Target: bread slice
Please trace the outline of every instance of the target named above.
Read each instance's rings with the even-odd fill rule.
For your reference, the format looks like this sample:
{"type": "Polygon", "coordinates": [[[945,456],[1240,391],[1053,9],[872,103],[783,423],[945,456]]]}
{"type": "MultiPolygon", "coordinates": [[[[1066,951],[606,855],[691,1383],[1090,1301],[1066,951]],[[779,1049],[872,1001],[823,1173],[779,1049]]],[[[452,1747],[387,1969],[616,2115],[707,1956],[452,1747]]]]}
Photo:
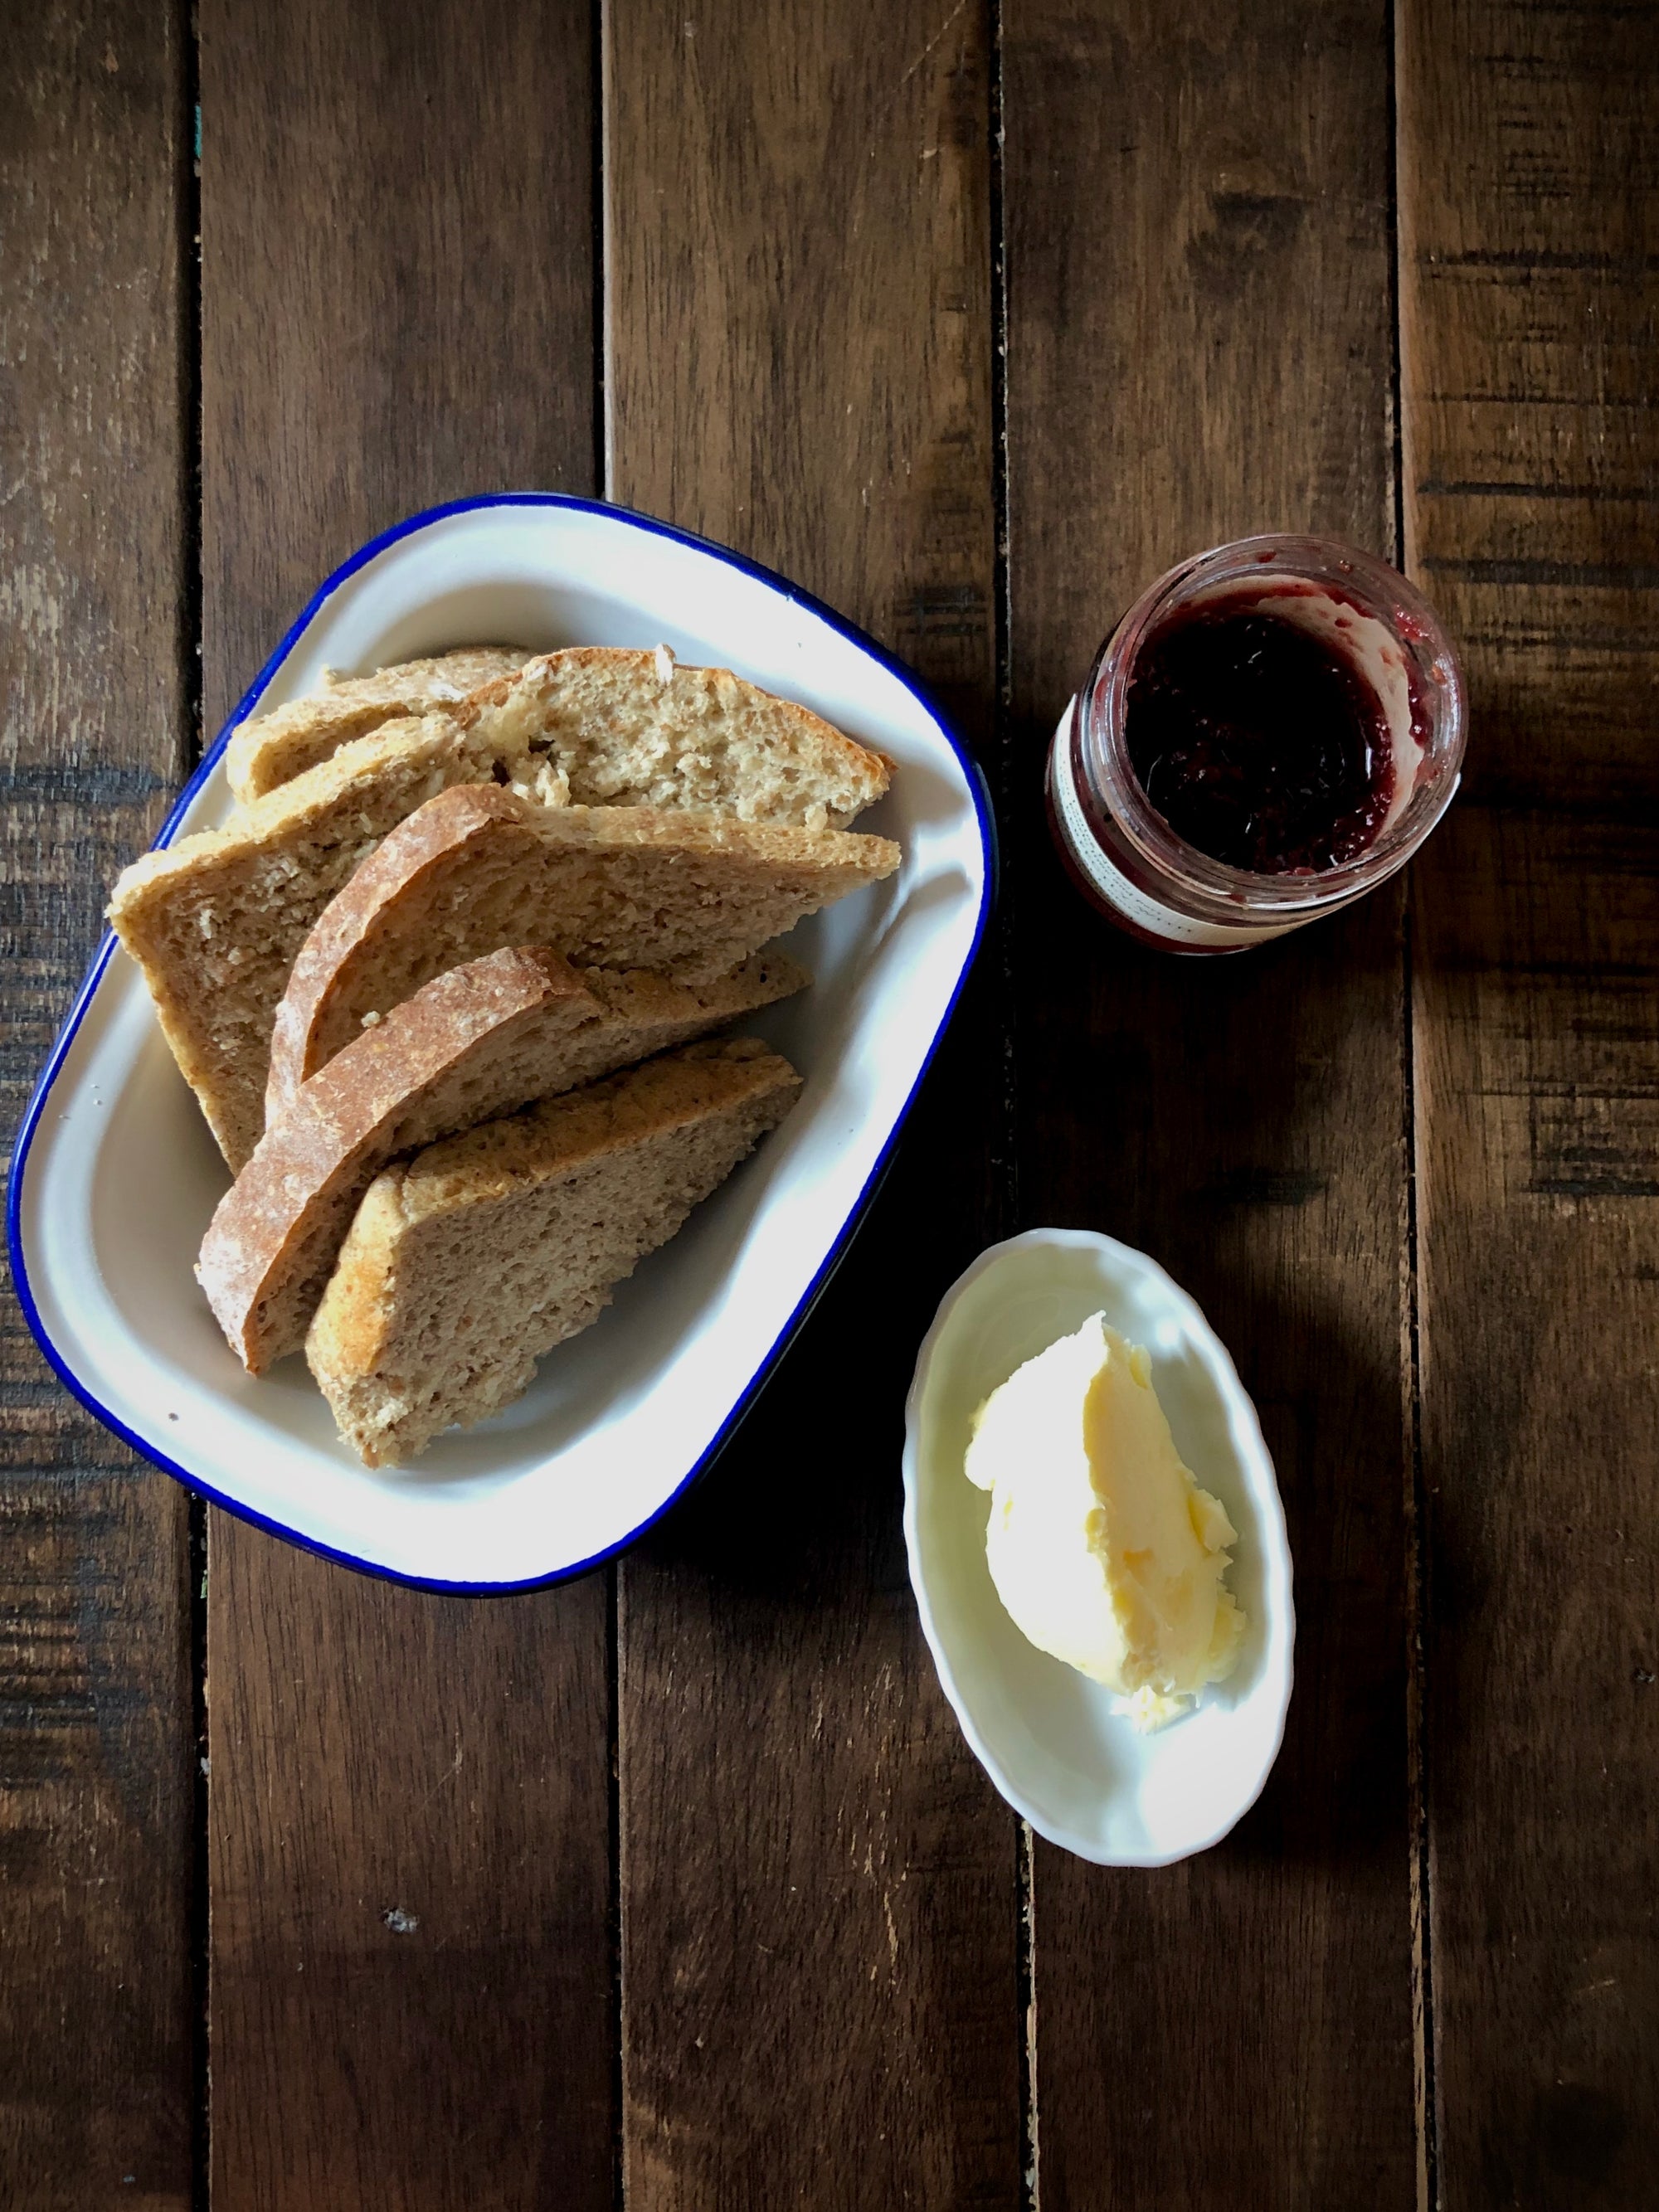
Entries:
{"type": "Polygon", "coordinates": [[[253,1373],[300,1346],[362,1192],[390,1157],[582,1079],[581,1047],[600,1024],[603,1010],[558,955],[539,949],[505,950],[441,977],[342,1052],[264,1137],[216,1211],[200,1250],[196,1275],[234,1350],[253,1373]]]}
{"type": "Polygon", "coordinates": [[[314,921],[382,836],[434,793],[451,785],[488,779],[494,771],[489,749],[445,714],[392,722],[257,801],[221,830],[197,833],[140,858],[118,878],[108,911],[116,933],[144,973],[167,1039],[233,1170],[245,1164],[262,1133],[270,1030],[290,969],[314,921]]]}
{"type": "Polygon", "coordinates": [[[369,676],[342,679],[329,673],[320,689],[243,723],[227,746],[224,765],[228,781],[236,801],[246,805],[331,757],[344,744],[369,733],[390,720],[420,716],[432,710],[457,705],[479,687],[514,673],[532,656],[526,648],[489,646],[464,647],[441,655],[386,666],[369,676]]]}
{"type": "Polygon", "coordinates": [[[503,950],[440,976],[341,1051],[270,1127],[216,1212],[202,1247],[196,1273],[233,1349],[256,1374],[300,1346],[362,1192],[388,1158],[531,1102],[579,1086],[646,1056],[675,1046],[803,987],[810,978],[784,956],[763,956],[700,991],[642,974],[597,977],[594,990],[556,955],[542,949],[503,950]]]}
{"type": "MultiPolygon", "coordinates": [[[[169,1043],[233,1170],[245,1164],[261,1134],[271,1024],[293,961],[319,915],[382,836],[437,791],[465,783],[531,786],[539,772],[525,715],[468,714],[465,720],[443,713],[393,720],[251,802],[222,830],[199,833],[136,862],[117,883],[109,913],[117,932],[143,971],[169,1043]]],[[[781,921],[695,966],[677,960],[676,973],[711,976],[788,924],[781,921]]],[[[861,870],[884,875],[889,866],[872,865],[878,852],[896,860],[896,847],[863,838],[861,870]]],[[[639,943],[631,955],[604,964],[659,965],[639,943]]],[[[828,888],[795,906],[790,920],[841,892],[828,888]]],[[[796,859],[826,848],[789,847],[796,859]]],[[[520,939],[510,933],[479,951],[520,939]]],[[[755,775],[764,774],[764,753],[756,753],[755,775]]]]}
{"type": "Polygon", "coordinates": [[[696,1046],[436,1145],[378,1176],[364,1197],[307,1338],[307,1357],[345,1439],[369,1467],[405,1462],[446,1426],[477,1423],[522,1394],[542,1354],[594,1322],[639,1259],[662,1244],[792,1106],[800,1085],[792,1067],[753,1039],[696,1046]]]}
{"type": "Polygon", "coordinates": [[[515,760],[526,792],[546,803],[679,807],[811,828],[843,827],[886,791],[890,765],[809,710],[759,689],[727,669],[680,665],[666,646],[651,650],[578,647],[533,658],[514,647],[474,647],[339,683],[242,726],[227,750],[226,772],[238,801],[248,804],[395,714],[417,714],[450,704],[478,722],[504,757],[515,760]]]}
{"type": "Polygon", "coordinates": [[[665,646],[648,651],[583,647],[544,654],[478,690],[460,712],[489,733],[500,751],[527,757],[526,788],[546,804],[687,809],[814,829],[843,828],[887,790],[889,763],[799,705],[770,695],[723,668],[679,665],[665,646]]]}
{"type": "Polygon", "coordinates": [[[434,975],[508,943],[546,942],[582,968],[653,968],[684,983],[713,977],[810,913],[897,868],[899,848],[873,836],[642,809],[544,807],[508,789],[469,787],[440,793],[388,836],[320,918],[298,957],[276,1018],[271,1054],[271,1103],[276,1108],[361,1029],[364,1018],[398,1004],[434,975]]]}

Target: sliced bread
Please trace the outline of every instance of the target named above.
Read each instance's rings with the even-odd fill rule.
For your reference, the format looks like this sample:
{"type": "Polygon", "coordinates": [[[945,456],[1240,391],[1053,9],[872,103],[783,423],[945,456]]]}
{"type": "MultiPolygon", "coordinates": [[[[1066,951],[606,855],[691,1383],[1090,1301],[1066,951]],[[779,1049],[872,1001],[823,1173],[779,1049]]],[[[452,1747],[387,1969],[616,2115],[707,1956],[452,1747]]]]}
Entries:
{"type": "Polygon", "coordinates": [[[672,1237],[690,1212],[787,1113],[800,1087],[790,1065],[753,1040],[699,1045],[436,1145],[378,1176],[363,1198],[307,1338],[307,1357],[345,1439],[369,1467],[406,1462],[445,1427],[477,1423],[522,1394],[541,1355],[592,1322],[641,1258],[672,1237]]]}
{"type": "MultiPolygon", "coordinates": [[[[118,880],[109,913],[118,934],[143,969],[169,1043],[233,1170],[245,1164],[261,1133],[271,1023],[291,964],[317,916],[380,837],[434,793],[459,784],[492,783],[529,791],[538,772],[524,715],[468,713],[465,720],[444,712],[391,720],[250,803],[222,830],[198,833],[138,860],[118,880]]],[[[712,975],[764,940],[765,932],[730,952],[675,972],[712,975]]],[[[865,862],[897,849],[878,840],[860,839],[865,862]]],[[[643,947],[615,965],[659,965],[643,947]]],[[[830,889],[794,909],[805,913],[840,891],[830,889]]],[[[755,754],[753,774],[764,776],[764,751],[755,754]]]]}
{"type": "Polygon", "coordinates": [[[556,955],[543,949],[503,950],[440,976],[337,1054],[272,1123],[216,1212],[202,1247],[196,1273],[233,1348],[253,1373],[300,1347],[362,1192],[388,1158],[538,1099],[574,1088],[792,993],[811,979],[783,956],[761,957],[701,992],[649,975],[607,976],[595,993],[556,955]]]}
{"type": "Polygon", "coordinates": [[[583,1042],[600,1023],[603,1011],[562,958],[540,948],[504,951],[441,976],[343,1051],[263,1138],[216,1211],[198,1257],[197,1277],[234,1350],[253,1373],[299,1346],[362,1190],[390,1157],[569,1085],[583,1042]]]}
{"type": "Polygon", "coordinates": [[[653,968],[686,983],[715,976],[808,914],[897,868],[900,848],[882,838],[644,809],[544,807],[511,790],[469,786],[440,793],[392,832],[323,915],[298,956],[277,1016],[271,1051],[271,1099],[278,1105],[359,1030],[365,1018],[396,1005],[436,974],[508,943],[545,942],[583,968],[653,968]]]}
{"type": "Polygon", "coordinates": [[[685,809],[812,828],[843,827],[886,791],[891,773],[888,763],[805,708],[763,691],[726,669],[679,665],[665,646],[649,651],[583,647],[544,654],[479,690],[460,712],[490,734],[499,751],[526,758],[526,788],[545,803],[685,809]]]}
{"type": "Polygon", "coordinates": [[[487,646],[460,648],[439,656],[385,666],[372,675],[346,679],[328,676],[320,689],[243,723],[227,746],[224,766],[230,789],[240,804],[246,805],[334,755],[343,744],[369,733],[390,720],[420,716],[432,710],[457,705],[479,687],[514,673],[531,656],[526,648],[487,646]]]}
{"type": "Polygon", "coordinates": [[[242,810],[224,829],[195,833],[137,860],[117,881],[108,913],[115,932],[143,972],[167,1041],[233,1170],[245,1164],[262,1133],[270,1030],[289,970],[315,920],[383,836],[435,793],[453,785],[489,779],[493,768],[487,747],[444,714],[390,723],[242,810]]]}

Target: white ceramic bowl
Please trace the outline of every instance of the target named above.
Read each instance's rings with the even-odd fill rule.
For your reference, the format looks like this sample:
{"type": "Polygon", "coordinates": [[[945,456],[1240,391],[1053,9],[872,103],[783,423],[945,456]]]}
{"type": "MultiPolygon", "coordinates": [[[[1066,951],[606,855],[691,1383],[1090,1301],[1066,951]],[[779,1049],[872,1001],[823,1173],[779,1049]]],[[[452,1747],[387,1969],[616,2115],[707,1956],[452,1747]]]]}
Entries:
{"type": "Polygon", "coordinates": [[[806,1079],[797,1110],[665,1249],[646,1260],[598,1325],[548,1357],[529,1395],[482,1428],[446,1435],[409,1471],[368,1472],[343,1446],[300,1358],[252,1380],[228,1351],[191,1273],[198,1245],[228,1176],[160,1035],[137,969],[106,940],[47,1066],[15,1147],[8,1225],[15,1279],[29,1322],[58,1374],[97,1415],[148,1457],[246,1518],[352,1565],[422,1585],[480,1591],[523,1587],[579,1573],[636,1539],[714,1456],[796,1329],[846,1245],[951,1013],[981,937],[992,885],[991,817],[979,775],[911,675],[824,606],[742,557],[626,511],[552,495],[472,500],[415,517],[365,547],[325,583],[248,692],[157,841],[219,823],[231,805],[220,762],[231,728],[313,686],[325,666],[349,672],[471,641],[670,645],[683,661],[723,664],[811,708],[896,763],[890,793],[859,823],[902,844],[900,873],[799,926],[787,942],[817,976],[812,990],[745,1025],[788,1054],[806,1079]]]}
{"type": "Polygon", "coordinates": [[[1165,1865],[1219,1841],[1260,1795],[1281,1741],[1291,1685],[1294,1630],[1290,1552],[1273,1468],[1255,1412],[1228,1355],[1192,1299],[1146,1255],[1096,1232],[1040,1229],[986,1250],[945,1296],[921,1350],[906,1410],[905,1527],[912,1581],[942,1684],[971,1746],[1001,1794],[1046,1838],[1099,1864],[1165,1865]],[[1221,1498],[1240,1536],[1228,1580],[1248,1619],[1234,1675],[1206,1691],[1189,1714],[1149,1735],[1114,1712],[1111,1692],[1028,1643],[1001,1606],[988,1569],[984,1542],[990,1500],[963,1473],[971,1419],[977,1406],[1018,1366],[1096,1312],[1152,1355],[1154,1381],[1177,1448],[1202,1486],[1221,1498]]]}

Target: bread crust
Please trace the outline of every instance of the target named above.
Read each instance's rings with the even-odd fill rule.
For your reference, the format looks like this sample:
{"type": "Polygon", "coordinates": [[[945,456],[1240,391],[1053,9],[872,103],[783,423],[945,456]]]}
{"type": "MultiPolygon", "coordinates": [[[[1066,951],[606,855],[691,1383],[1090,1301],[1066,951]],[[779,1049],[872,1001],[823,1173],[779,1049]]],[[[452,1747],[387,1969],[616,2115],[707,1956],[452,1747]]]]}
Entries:
{"type": "Polygon", "coordinates": [[[215,1215],[201,1249],[197,1274],[232,1347],[254,1373],[299,1346],[362,1192],[388,1158],[525,1104],[591,1082],[628,1063],[698,1037],[738,1013],[750,1012],[806,985],[806,971],[781,955],[762,956],[700,993],[645,974],[586,980],[544,948],[504,949],[441,975],[348,1044],[276,1117],[215,1215]]]}
{"type": "Polygon", "coordinates": [[[231,1168],[238,1170],[251,1155],[263,1128],[270,1027],[294,960],[314,920],[383,835],[436,792],[490,773],[488,757],[451,717],[438,714],[389,723],[240,812],[222,828],[194,833],[134,860],[116,882],[107,912],[116,934],[144,975],[166,1038],[231,1168]]]}
{"type": "Polygon", "coordinates": [[[654,965],[682,982],[708,980],[809,912],[897,868],[900,848],[882,838],[643,809],[544,808],[507,788],[466,786],[440,793],[389,835],[319,919],[296,959],[275,1020],[268,1103],[274,1112],[354,1033],[364,1016],[396,1002],[448,957],[477,957],[503,930],[546,939],[583,968],[654,965]],[[465,910],[470,884],[487,876],[492,905],[465,910]],[[669,904],[684,919],[672,936],[662,920],[669,904]]]}
{"type": "Polygon", "coordinates": [[[603,1018],[604,1009],[559,956],[541,948],[508,949],[440,977],[336,1057],[263,1138],[214,1214],[200,1250],[196,1275],[234,1351],[255,1374],[299,1346],[361,1192],[395,1152],[434,1140],[475,1112],[500,1113],[536,1094],[550,1050],[603,1018]],[[465,1096],[457,1113],[433,1115],[433,1097],[446,1086],[465,1096]],[[297,1267],[315,1284],[308,1300],[294,1280],[297,1267]],[[503,1054],[521,1054],[529,1044],[531,1055],[503,1066],[503,1054]]]}
{"type": "MultiPolygon", "coordinates": [[[[142,969],[168,1043],[233,1170],[249,1158],[264,1127],[273,1024],[295,961],[318,917],[382,836],[440,790],[468,784],[513,784],[528,804],[550,799],[576,759],[566,738],[550,737],[547,702],[525,678],[530,670],[587,702],[622,700],[627,709],[617,733],[580,716],[586,774],[605,782],[645,772],[662,781],[672,805],[626,810],[669,825],[715,820],[687,806],[696,793],[732,811],[751,842],[769,829],[786,842],[770,848],[780,866],[812,866],[825,850],[787,843],[826,836],[810,823],[758,819],[778,806],[820,816],[836,799],[854,810],[886,787],[887,764],[804,709],[758,691],[726,671],[678,669],[669,655],[572,647],[471,694],[458,712],[392,718],[250,802],[222,830],[197,833],[135,862],[117,882],[108,912],[118,937],[142,969]],[[567,769],[550,768],[562,744],[567,769]]],[[[698,948],[682,939],[664,963],[678,977],[710,976],[856,882],[889,872],[885,863],[851,872],[748,931],[698,948]]],[[[584,963],[657,965],[641,931],[625,951],[567,945],[584,963]]],[[[684,833],[693,868],[713,855],[708,830],[684,833]]],[[[396,670],[354,682],[360,691],[396,687],[396,670]]],[[[897,854],[885,841],[859,840],[862,855],[897,854]]],[[[617,810],[571,807],[573,817],[617,810]]]]}

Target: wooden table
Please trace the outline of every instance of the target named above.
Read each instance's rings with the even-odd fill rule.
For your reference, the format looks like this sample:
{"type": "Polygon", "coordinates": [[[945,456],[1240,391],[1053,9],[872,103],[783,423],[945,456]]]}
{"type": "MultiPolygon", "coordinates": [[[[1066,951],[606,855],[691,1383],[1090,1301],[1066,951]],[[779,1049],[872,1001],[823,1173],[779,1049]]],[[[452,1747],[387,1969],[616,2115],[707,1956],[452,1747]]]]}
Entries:
{"type": "Polygon", "coordinates": [[[5,1077],[15,1120],[99,933],[102,898],[318,577],[380,526],[432,501],[499,486],[599,491],[757,554],[866,624],[938,687],[988,769],[1005,842],[996,933],[876,1211],[762,1405],[701,1491],[613,1572],[494,1603],[443,1600],[360,1580],[202,1507],[126,1455],[58,1389],[8,1304],[0,1541],[0,2203],[46,2208],[1649,2208],[1659,2202],[1659,9],[1613,0],[12,0],[0,73],[0,666],[5,693],[5,1077]],[[1288,1740],[1264,1799],[1223,1847],[1160,1875],[1093,1869],[1024,1832],[967,1753],[924,1650],[903,1567],[897,1468],[902,1390],[937,1297],[986,1241],[1041,1222],[1103,1226],[1157,1254],[1210,1311],[1259,1403],[1291,1516],[1301,1634],[1288,1740]],[[1040,805],[1042,744],[1116,609],[1171,558],[1231,534],[1288,526],[1349,534],[1420,577],[1468,648],[1474,729],[1463,797],[1403,885],[1243,960],[1186,963],[1141,951],[1092,919],[1060,877],[1040,805]]]}

